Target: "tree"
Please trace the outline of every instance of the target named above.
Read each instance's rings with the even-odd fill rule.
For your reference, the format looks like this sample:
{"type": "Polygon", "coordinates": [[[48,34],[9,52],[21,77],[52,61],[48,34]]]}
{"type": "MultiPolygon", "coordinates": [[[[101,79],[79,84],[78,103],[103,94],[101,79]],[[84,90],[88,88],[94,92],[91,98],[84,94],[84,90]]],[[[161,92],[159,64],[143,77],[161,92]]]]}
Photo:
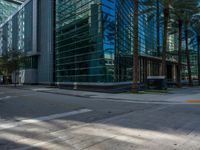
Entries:
{"type": "Polygon", "coordinates": [[[25,55],[21,51],[15,50],[11,49],[13,50],[9,50],[3,53],[0,59],[0,67],[2,71],[5,76],[9,76],[13,74],[11,73],[14,73],[15,79],[14,84],[15,82],[15,87],[16,85],[16,76],[17,70],[19,70],[21,65],[24,63],[25,59],[25,55]]]}
{"type": "Polygon", "coordinates": [[[134,47],[133,58],[134,59],[133,62],[134,62],[133,65],[133,79],[132,92],[134,93],[138,92],[138,88],[139,76],[139,64],[138,49],[138,15],[139,11],[138,13],[139,4],[138,0],[134,0],[134,6],[133,11],[134,9],[134,15],[133,13],[134,17],[133,21],[134,31],[134,44],[133,42],[134,47]]]}
{"type": "Polygon", "coordinates": [[[171,21],[172,31],[173,33],[177,33],[177,27],[178,29],[178,61],[177,78],[177,87],[181,87],[181,77],[182,59],[182,46],[183,28],[184,23],[186,16],[184,15],[186,15],[192,11],[196,10],[197,6],[197,0],[187,0],[183,1],[179,0],[175,0],[172,4],[171,15],[171,21]]]}
{"type": "Polygon", "coordinates": [[[156,42],[157,46],[157,56],[160,56],[160,5],[159,0],[156,0],[156,25],[157,31],[156,29],[157,38],[156,42]]]}
{"type": "Polygon", "coordinates": [[[182,35],[183,21],[182,14],[184,11],[184,7],[183,7],[180,5],[178,5],[179,2],[179,4],[181,3],[179,1],[175,1],[178,3],[175,3],[174,2],[173,9],[174,7],[173,12],[171,16],[172,16],[172,22],[170,22],[171,28],[171,32],[174,34],[178,33],[178,59],[177,76],[177,87],[181,88],[181,76],[182,60],[182,35]]]}
{"type": "MultiPolygon", "coordinates": [[[[156,0],[147,0],[143,2],[143,5],[147,7],[147,9],[142,13],[151,13],[156,11],[158,16],[158,12],[160,12],[156,9],[159,9],[159,4],[162,5],[162,11],[163,17],[162,18],[164,23],[162,24],[164,25],[163,28],[163,35],[162,56],[161,71],[161,75],[166,77],[166,57],[168,41],[168,31],[170,18],[170,14],[172,2],[172,0],[160,0],[159,2],[156,0]],[[156,8],[155,6],[156,3],[156,8]]],[[[159,27],[157,24],[157,31],[159,31],[159,27]]],[[[157,22],[159,18],[158,17],[157,15],[157,22]]],[[[158,42],[160,41],[157,41],[157,45],[158,47],[158,42]]],[[[157,34],[159,34],[158,32],[157,34]]],[[[158,36],[157,38],[159,38],[158,36]]]]}
{"type": "MultiPolygon", "coordinates": [[[[187,63],[189,78],[190,85],[192,85],[191,70],[190,63],[190,59],[189,57],[190,53],[188,47],[188,30],[190,26],[190,19],[195,13],[199,12],[198,5],[199,4],[198,0],[160,0],[159,3],[162,5],[163,15],[162,20],[164,21],[163,34],[163,38],[162,65],[161,66],[162,70],[162,75],[166,77],[166,56],[167,48],[168,42],[167,44],[168,39],[169,29],[170,23],[174,21],[172,17],[172,16],[176,16],[176,17],[175,21],[178,22],[179,41],[178,60],[178,77],[177,82],[178,86],[181,86],[181,64],[182,53],[181,49],[182,43],[182,30],[184,26],[186,51],[187,61],[187,63]]],[[[148,8],[142,13],[151,13],[157,9],[159,8],[154,6],[159,1],[155,0],[147,0],[142,3],[148,8]]]]}
{"type": "Polygon", "coordinates": [[[192,86],[193,86],[192,78],[191,67],[190,56],[189,45],[188,40],[189,36],[188,35],[191,25],[191,20],[192,22],[191,18],[196,14],[199,13],[198,2],[197,0],[194,0],[189,3],[192,3],[193,1],[193,7],[190,8],[190,11],[186,11],[183,13],[184,19],[183,17],[184,27],[185,41],[186,51],[187,65],[188,71],[189,85],[192,86]]]}
{"type": "Polygon", "coordinates": [[[164,35],[163,40],[163,44],[162,59],[162,66],[161,64],[162,68],[161,66],[162,70],[162,76],[165,76],[166,78],[166,55],[167,49],[168,33],[169,18],[170,16],[170,8],[171,0],[164,0],[162,1],[163,5],[164,9],[163,7],[164,21],[164,32],[163,37],[164,35]]]}
{"type": "Polygon", "coordinates": [[[195,15],[192,19],[192,28],[195,32],[196,34],[194,36],[192,41],[194,41],[195,38],[197,41],[197,59],[198,73],[198,85],[200,85],[200,15],[195,15]]]}
{"type": "Polygon", "coordinates": [[[9,59],[7,51],[5,54],[4,52],[0,58],[0,67],[2,74],[8,76],[9,73],[8,72],[7,63],[8,65],[8,57],[9,59]]]}

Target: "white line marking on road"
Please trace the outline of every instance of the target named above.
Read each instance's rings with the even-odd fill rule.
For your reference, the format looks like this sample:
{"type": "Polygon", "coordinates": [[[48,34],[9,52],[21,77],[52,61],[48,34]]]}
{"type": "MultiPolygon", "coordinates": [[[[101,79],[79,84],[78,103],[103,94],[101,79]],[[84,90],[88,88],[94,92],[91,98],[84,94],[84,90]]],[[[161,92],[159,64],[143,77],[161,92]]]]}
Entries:
{"type": "Polygon", "coordinates": [[[34,124],[38,123],[42,121],[47,121],[60,118],[71,116],[80,114],[85,113],[93,111],[89,109],[81,109],[79,110],[68,112],[57,114],[53,114],[48,116],[44,116],[32,119],[22,120],[18,122],[3,124],[0,125],[0,130],[3,130],[17,127],[23,125],[30,124],[34,124]]]}
{"type": "Polygon", "coordinates": [[[36,93],[34,94],[27,94],[19,96],[17,97],[24,97],[38,95],[36,93]]]}
{"type": "Polygon", "coordinates": [[[52,139],[47,141],[41,142],[28,146],[27,146],[20,148],[12,149],[15,150],[27,150],[35,148],[35,149],[37,148],[40,149],[38,147],[42,146],[46,144],[48,144],[49,146],[49,144],[54,142],[58,140],[62,140],[61,141],[65,140],[66,137],[67,139],[67,134],[66,136],[62,136],[55,138],[52,139]]]}
{"type": "Polygon", "coordinates": [[[37,94],[28,94],[24,95],[14,96],[9,96],[1,97],[0,100],[1,101],[14,98],[24,97],[36,95],[37,94]]]}
{"type": "Polygon", "coordinates": [[[6,97],[2,97],[1,96],[0,101],[2,100],[9,99],[12,97],[10,96],[4,96],[6,97]]]}

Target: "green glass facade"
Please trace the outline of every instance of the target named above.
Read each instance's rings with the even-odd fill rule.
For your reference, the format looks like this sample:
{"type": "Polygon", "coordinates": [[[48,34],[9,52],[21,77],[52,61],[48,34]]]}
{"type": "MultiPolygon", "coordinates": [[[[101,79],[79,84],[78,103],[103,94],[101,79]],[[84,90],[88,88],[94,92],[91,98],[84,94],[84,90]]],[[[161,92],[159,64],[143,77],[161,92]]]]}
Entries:
{"type": "Polygon", "coordinates": [[[1,0],[0,3],[0,24],[4,23],[8,17],[12,15],[17,9],[17,8],[20,6],[15,3],[13,3],[3,0],[1,0]]]}
{"type": "MultiPolygon", "coordinates": [[[[113,81],[114,67],[113,56],[114,58],[114,44],[110,41],[104,41],[108,39],[106,39],[105,34],[109,34],[107,30],[104,29],[108,22],[104,22],[104,16],[102,3],[98,2],[95,0],[76,0],[70,1],[62,0],[58,0],[56,4],[56,62],[56,81],[59,82],[109,82],[113,81]]],[[[109,7],[105,6],[110,12],[115,7],[109,6],[109,7]]],[[[109,13],[107,19],[111,19],[109,13]]],[[[108,4],[114,5],[112,1],[108,4]]]]}
{"type": "MultiPolygon", "coordinates": [[[[83,85],[96,85],[92,83],[100,83],[100,85],[117,85],[131,83],[134,73],[132,69],[134,65],[133,62],[134,41],[133,30],[134,29],[133,22],[134,18],[133,14],[134,0],[57,0],[53,1],[39,0],[28,0],[5,22],[0,25],[0,54],[4,51],[11,49],[21,50],[27,53],[26,65],[22,66],[27,70],[33,70],[37,72],[38,80],[34,79],[34,82],[45,83],[54,83],[60,85],[67,83],[66,85],[71,85],[75,82],[87,82],[83,85]]],[[[163,7],[159,3],[155,3],[155,7],[159,7],[159,11],[155,10],[149,13],[139,15],[139,33],[138,37],[139,59],[139,73],[141,83],[145,83],[148,76],[157,76],[161,75],[162,48],[163,36],[163,25],[161,17],[163,7]]],[[[176,82],[177,73],[177,64],[178,34],[168,35],[167,60],[167,77],[169,81],[176,82]]],[[[146,0],[140,0],[139,11],[146,10],[146,6],[141,3],[146,0]]],[[[192,60],[192,70],[193,74],[197,72],[195,67],[196,62],[192,60]]],[[[196,49],[194,46],[189,48],[192,51],[196,49]]],[[[185,62],[183,59],[183,66],[185,66],[185,62]]],[[[185,46],[183,41],[183,51],[185,46]]],[[[195,54],[192,57],[196,59],[195,54]]]]}
{"type": "MultiPolygon", "coordinates": [[[[133,52],[133,0],[76,0],[56,0],[56,25],[55,58],[56,58],[55,62],[56,82],[124,82],[132,80],[133,52]]],[[[151,21],[147,21],[150,15],[143,15],[139,17],[139,50],[141,55],[146,55],[157,56],[157,50],[156,39],[159,38],[162,42],[162,36],[157,37],[156,30],[156,16],[151,21]]],[[[156,68],[158,64],[152,64],[152,68],[154,74],[159,74],[158,69],[154,71],[153,68],[156,68]]],[[[143,66],[143,62],[141,60],[141,82],[143,79],[144,73],[142,70],[143,66]]],[[[142,5],[139,10],[146,9],[142,5]]]]}

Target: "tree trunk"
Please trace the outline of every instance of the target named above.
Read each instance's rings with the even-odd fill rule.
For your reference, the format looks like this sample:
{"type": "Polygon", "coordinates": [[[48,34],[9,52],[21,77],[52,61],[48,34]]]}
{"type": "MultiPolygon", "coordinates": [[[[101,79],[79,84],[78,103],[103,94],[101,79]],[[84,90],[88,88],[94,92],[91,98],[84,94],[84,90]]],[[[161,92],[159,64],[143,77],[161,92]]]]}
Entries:
{"type": "MultiPolygon", "coordinates": [[[[166,66],[167,68],[166,63],[166,55],[167,47],[168,33],[168,28],[169,14],[169,6],[168,8],[164,8],[163,12],[164,14],[164,31],[163,44],[162,59],[162,65],[161,63],[162,69],[162,76],[165,76],[165,78],[167,77],[166,74],[166,66]]],[[[167,87],[162,87],[165,88],[167,87]]],[[[166,78],[165,80],[167,80],[166,78]]]]}
{"type": "Polygon", "coordinates": [[[156,26],[157,30],[156,28],[157,36],[157,56],[160,56],[160,11],[159,0],[157,0],[156,3],[157,7],[156,5],[157,8],[155,9],[157,10],[156,15],[156,26]]]}
{"type": "Polygon", "coordinates": [[[190,57],[190,52],[188,46],[188,31],[186,28],[185,33],[185,37],[186,51],[187,65],[188,71],[189,85],[190,86],[192,86],[193,85],[192,80],[191,68],[190,57]]]}
{"type": "Polygon", "coordinates": [[[200,85],[200,36],[199,35],[197,39],[198,45],[198,49],[197,56],[198,62],[197,60],[198,66],[198,85],[200,85]]]}
{"type": "Polygon", "coordinates": [[[177,78],[177,86],[179,89],[182,85],[181,84],[181,76],[182,62],[182,20],[179,20],[178,22],[179,26],[178,24],[179,32],[179,39],[178,44],[179,42],[178,49],[178,63],[177,78]]]}
{"type": "Polygon", "coordinates": [[[15,76],[14,79],[15,77],[15,81],[14,85],[16,88],[16,73],[17,75],[16,70],[14,76],[15,76]]]}
{"type": "Polygon", "coordinates": [[[134,0],[134,17],[133,21],[135,22],[133,22],[134,28],[134,41],[133,45],[134,43],[133,62],[133,79],[132,92],[134,93],[138,92],[138,88],[139,76],[139,65],[138,50],[138,7],[139,3],[138,5],[138,0],[134,0]]]}

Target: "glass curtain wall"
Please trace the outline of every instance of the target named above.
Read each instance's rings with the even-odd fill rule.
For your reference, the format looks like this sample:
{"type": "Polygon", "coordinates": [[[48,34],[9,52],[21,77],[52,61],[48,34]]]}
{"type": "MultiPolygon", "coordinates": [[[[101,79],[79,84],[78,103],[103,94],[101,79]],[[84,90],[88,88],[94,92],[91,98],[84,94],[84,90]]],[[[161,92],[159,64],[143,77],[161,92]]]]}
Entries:
{"type": "Polygon", "coordinates": [[[115,59],[116,57],[115,64],[116,81],[120,82],[121,81],[131,81],[132,77],[133,56],[133,1],[131,0],[125,0],[127,1],[122,0],[118,0],[116,4],[116,54],[115,59]]]}
{"type": "MultiPolygon", "coordinates": [[[[115,81],[120,82],[132,81],[132,77],[133,71],[132,73],[133,63],[133,45],[134,41],[133,34],[133,5],[134,5],[132,0],[117,0],[116,3],[116,40],[115,38],[116,43],[115,52],[116,50],[115,59],[115,81]]],[[[158,47],[160,48],[162,43],[162,26],[160,26],[157,30],[156,21],[156,10],[150,13],[146,14],[144,13],[139,15],[139,21],[138,19],[139,29],[138,42],[139,53],[140,55],[149,57],[150,56],[159,56],[158,51],[158,47]],[[158,37],[160,42],[158,46],[157,46],[157,39],[158,37]],[[157,33],[158,29],[159,31],[157,35],[157,33]]],[[[152,75],[158,75],[159,73],[159,63],[157,62],[145,62],[144,59],[140,59],[140,81],[143,82],[145,77],[145,72],[144,68],[148,69],[146,68],[147,64],[150,71],[152,75]]],[[[143,5],[144,0],[140,0],[139,3],[139,12],[145,12],[146,9],[148,9],[147,6],[143,5]]],[[[162,8],[160,5],[160,10],[161,12],[162,8]]],[[[155,6],[156,8],[156,4],[155,2],[155,6]]]]}
{"type": "Polygon", "coordinates": [[[4,23],[9,16],[10,16],[16,11],[19,6],[19,5],[13,3],[3,0],[1,0],[0,3],[0,24],[4,23]]]}
{"type": "MultiPolygon", "coordinates": [[[[56,0],[56,28],[55,51],[55,63],[56,81],[59,82],[124,82],[132,80],[133,52],[133,0],[56,0]]],[[[157,45],[156,41],[159,37],[162,42],[161,30],[158,38],[157,36],[156,19],[156,11],[149,15],[145,14],[139,16],[139,52],[141,55],[158,56],[157,51],[157,45]]],[[[140,11],[145,10],[145,6],[140,5],[140,11]]],[[[144,63],[140,62],[141,69],[143,64],[144,63]]],[[[141,72],[142,77],[143,72],[141,72]]]]}
{"type": "Polygon", "coordinates": [[[6,22],[0,27],[2,31],[1,32],[1,40],[2,50],[5,51],[10,49],[21,50],[25,52],[32,51],[32,32],[33,18],[32,20],[33,14],[32,15],[33,9],[33,2],[31,1],[28,3],[15,14],[6,22]]]}
{"type": "MultiPolygon", "coordinates": [[[[192,77],[193,79],[197,79],[198,77],[198,66],[197,68],[198,64],[197,51],[198,50],[197,45],[197,39],[195,33],[194,36],[189,38],[189,43],[190,59],[191,69],[192,77]]],[[[182,61],[185,65],[183,66],[182,73],[183,78],[187,78],[188,76],[187,61],[186,53],[185,48],[185,41],[183,41],[183,48],[182,46],[183,52],[182,52],[183,54],[182,61]]]]}
{"type": "Polygon", "coordinates": [[[3,43],[3,30],[4,29],[0,28],[0,55],[2,55],[3,43]]]}
{"type": "Polygon", "coordinates": [[[113,9],[107,6],[113,2],[109,1],[104,4],[97,0],[56,0],[56,48],[55,52],[56,58],[56,81],[59,82],[107,82],[112,81],[113,69],[113,62],[112,60],[114,56],[113,54],[114,48],[113,40],[111,36],[109,40],[107,35],[110,34],[111,24],[106,22],[113,22],[108,10],[113,9]],[[110,29],[104,30],[108,25],[110,29]],[[109,13],[103,13],[104,11],[109,13]]]}
{"type": "Polygon", "coordinates": [[[24,18],[25,20],[24,8],[23,8],[18,12],[17,16],[18,20],[18,34],[19,32],[18,37],[18,49],[24,51],[24,45],[25,31],[25,22],[24,18]]]}
{"type": "MultiPolygon", "coordinates": [[[[11,16],[9,20],[0,26],[0,53],[11,50],[20,50],[24,52],[30,52],[32,51],[32,47],[33,25],[33,1],[30,1],[22,8],[15,14],[12,16],[11,16]]],[[[33,56],[29,57],[27,57],[27,59],[26,63],[24,67],[27,68],[36,68],[37,66],[37,58],[33,56]]]]}

